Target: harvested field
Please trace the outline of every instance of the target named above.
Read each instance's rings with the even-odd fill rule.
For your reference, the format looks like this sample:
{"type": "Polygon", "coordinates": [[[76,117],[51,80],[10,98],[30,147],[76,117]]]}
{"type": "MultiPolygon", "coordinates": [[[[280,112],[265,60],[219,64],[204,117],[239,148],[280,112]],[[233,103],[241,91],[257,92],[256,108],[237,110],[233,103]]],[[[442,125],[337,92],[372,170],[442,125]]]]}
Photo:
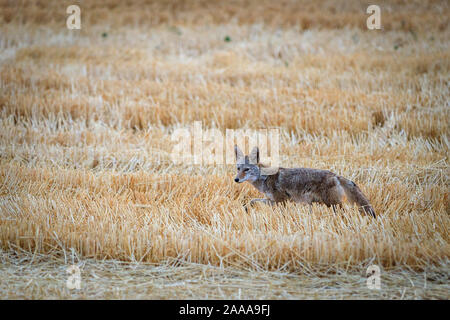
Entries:
{"type": "Polygon", "coordinates": [[[366,25],[368,1],[229,1],[220,3],[203,1],[107,1],[81,2],[81,30],[68,30],[66,24],[68,1],[0,1],[0,261],[0,299],[91,298],[290,299],[307,298],[366,299],[417,298],[449,299],[450,215],[449,190],[450,48],[450,6],[447,1],[380,1],[383,30],[368,30],[366,25]],[[281,166],[328,169],[355,181],[369,198],[378,216],[376,220],[362,215],[350,205],[336,212],[322,205],[306,206],[295,204],[272,207],[257,205],[246,212],[242,205],[262,195],[249,184],[234,184],[235,165],[175,164],[171,158],[174,130],[191,127],[198,120],[205,129],[256,129],[279,128],[281,166]],[[82,290],[67,290],[65,268],[75,263],[82,267],[82,290]],[[374,264],[381,268],[382,290],[367,290],[365,269],[374,264]]]}

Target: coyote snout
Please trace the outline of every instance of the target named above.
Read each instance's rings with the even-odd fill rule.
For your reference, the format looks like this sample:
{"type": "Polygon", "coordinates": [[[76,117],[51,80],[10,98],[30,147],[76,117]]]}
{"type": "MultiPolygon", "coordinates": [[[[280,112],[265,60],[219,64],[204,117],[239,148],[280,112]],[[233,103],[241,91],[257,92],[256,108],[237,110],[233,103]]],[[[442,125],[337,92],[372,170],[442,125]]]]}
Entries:
{"type": "Polygon", "coordinates": [[[345,178],[326,170],[303,168],[280,168],[272,174],[267,174],[261,170],[265,167],[260,163],[259,152],[258,146],[254,148],[249,155],[244,156],[242,152],[236,144],[235,147],[235,153],[237,165],[237,175],[234,182],[240,183],[248,181],[268,198],[264,199],[251,199],[250,205],[258,201],[271,204],[288,201],[300,202],[310,204],[314,202],[325,204],[329,207],[342,206],[344,193],[351,203],[355,203],[360,207],[360,211],[375,218],[375,213],[369,201],[355,183],[345,178]]]}

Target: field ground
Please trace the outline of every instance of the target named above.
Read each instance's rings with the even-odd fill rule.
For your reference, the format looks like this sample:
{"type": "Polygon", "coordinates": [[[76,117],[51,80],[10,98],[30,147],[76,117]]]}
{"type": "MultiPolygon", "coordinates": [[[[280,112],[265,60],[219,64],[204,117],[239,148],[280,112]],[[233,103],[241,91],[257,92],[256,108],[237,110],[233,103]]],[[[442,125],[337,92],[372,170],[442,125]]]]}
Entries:
{"type": "Polygon", "coordinates": [[[365,268],[347,269],[330,266],[328,270],[321,272],[306,266],[297,273],[254,270],[230,267],[223,268],[210,265],[187,263],[173,258],[162,264],[134,263],[110,260],[101,261],[89,259],[80,262],[75,258],[75,264],[80,266],[81,274],[81,288],[69,290],[65,285],[68,278],[67,267],[72,264],[72,255],[65,258],[43,255],[23,254],[13,255],[1,252],[0,288],[3,299],[40,299],[44,296],[48,299],[354,299],[359,296],[368,299],[441,299],[447,296],[450,289],[448,281],[448,265],[431,266],[424,272],[417,272],[403,267],[381,272],[381,290],[367,289],[365,268]]]}
{"type": "Polygon", "coordinates": [[[381,1],[383,30],[366,30],[368,1],[236,1],[219,3],[204,1],[84,1],[81,5],[82,30],[68,30],[65,25],[67,1],[0,1],[0,297],[5,299],[88,298],[261,298],[271,299],[322,298],[424,298],[449,299],[450,239],[449,169],[450,67],[449,1],[381,1]],[[201,166],[173,164],[170,157],[174,144],[170,136],[177,128],[187,128],[199,120],[205,129],[279,128],[281,165],[328,169],[355,181],[367,195],[378,215],[376,220],[362,215],[350,205],[337,212],[317,204],[311,208],[292,204],[271,208],[259,204],[245,213],[242,205],[260,194],[249,185],[233,183],[233,165],[201,166]],[[64,286],[72,256],[82,267],[82,290],[70,291],[64,286]],[[382,290],[367,290],[365,270],[371,263],[381,267],[382,290]]]}

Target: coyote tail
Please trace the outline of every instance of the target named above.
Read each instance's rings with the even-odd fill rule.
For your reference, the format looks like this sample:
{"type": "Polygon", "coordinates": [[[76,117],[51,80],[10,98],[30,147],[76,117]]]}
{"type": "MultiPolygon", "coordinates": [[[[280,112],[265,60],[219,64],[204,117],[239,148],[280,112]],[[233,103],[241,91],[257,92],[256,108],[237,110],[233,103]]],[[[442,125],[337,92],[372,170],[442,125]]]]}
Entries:
{"type": "Polygon", "coordinates": [[[348,199],[351,203],[355,203],[360,206],[359,210],[364,213],[368,214],[374,218],[376,218],[375,212],[369,201],[356,184],[352,181],[343,177],[338,176],[338,179],[342,186],[348,199]]]}

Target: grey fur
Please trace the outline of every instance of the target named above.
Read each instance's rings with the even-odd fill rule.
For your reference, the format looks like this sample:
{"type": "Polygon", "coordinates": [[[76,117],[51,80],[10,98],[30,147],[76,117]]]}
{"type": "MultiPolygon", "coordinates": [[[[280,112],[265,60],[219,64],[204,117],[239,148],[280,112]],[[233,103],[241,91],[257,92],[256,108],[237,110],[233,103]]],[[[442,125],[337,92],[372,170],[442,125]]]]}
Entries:
{"type": "Polygon", "coordinates": [[[250,182],[253,186],[265,195],[268,199],[253,199],[249,205],[259,201],[271,204],[289,201],[311,204],[314,202],[321,203],[334,208],[342,205],[343,195],[345,194],[351,203],[355,203],[360,207],[360,211],[376,218],[375,212],[368,200],[359,188],[355,183],[343,177],[337,175],[327,170],[304,168],[279,168],[275,174],[271,175],[265,175],[261,174],[261,169],[262,165],[259,162],[259,149],[255,147],[249,156],[244,156],[239,148],[235,145],[235,151],[237,163],[237,174],[235,181],[239,183],[246,181],[250,182]]]}

